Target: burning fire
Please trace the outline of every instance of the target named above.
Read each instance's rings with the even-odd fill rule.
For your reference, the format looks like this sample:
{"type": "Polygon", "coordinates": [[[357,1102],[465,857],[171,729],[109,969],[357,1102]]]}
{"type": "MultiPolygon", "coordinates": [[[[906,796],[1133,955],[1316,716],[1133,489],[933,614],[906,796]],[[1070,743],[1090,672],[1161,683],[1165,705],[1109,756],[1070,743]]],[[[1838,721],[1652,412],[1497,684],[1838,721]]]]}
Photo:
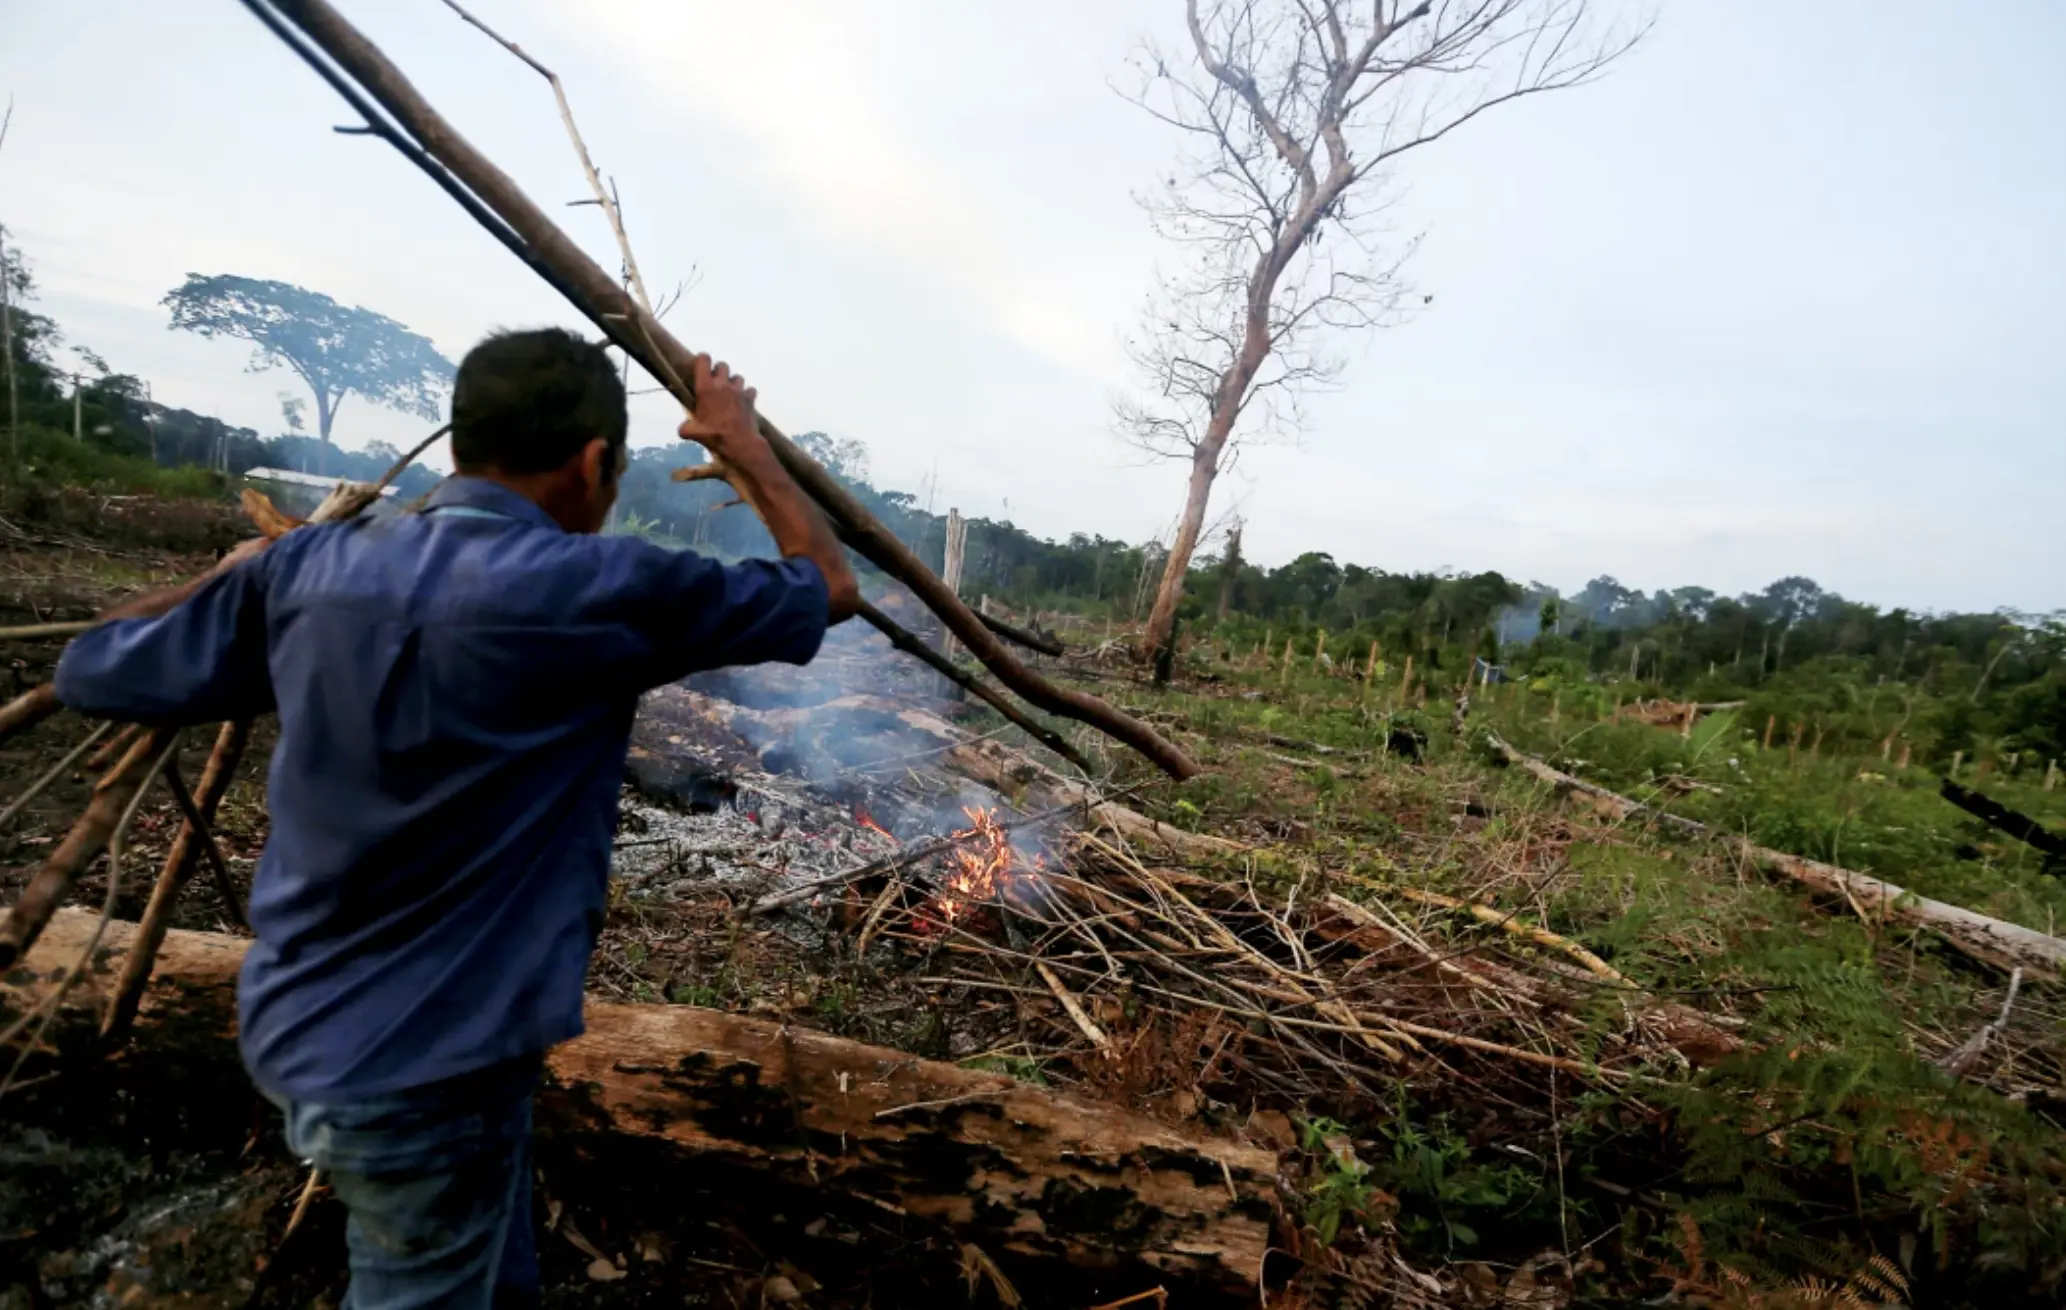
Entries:
{"type": "Polygon", "coordinates": [[[855,821],[865,829],[873,832],[885,840],[894,848],[901,844],[894,834],[876,822],[866,810],[856,807],[854,814],[855,821]]]}
{"type": "Polygon", "coordinates": [[[971,826],[951,834],[958,843],[950,852],[951,866],[941,891],[932,898],[927,914],[920,918],[943,932],[1005,896],[1017,878],[1037,871],[1038,858],[1030,866],[1022,865],[1006,831],[990,809],[964,807],[971,826]]]}

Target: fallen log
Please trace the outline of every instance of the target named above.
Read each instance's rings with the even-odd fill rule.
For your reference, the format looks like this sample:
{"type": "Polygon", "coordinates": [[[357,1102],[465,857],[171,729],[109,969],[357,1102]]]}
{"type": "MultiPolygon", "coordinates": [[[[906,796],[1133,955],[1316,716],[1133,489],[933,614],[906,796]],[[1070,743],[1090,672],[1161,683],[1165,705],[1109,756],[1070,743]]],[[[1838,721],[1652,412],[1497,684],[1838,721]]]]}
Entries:
{"type": "MultiPolygon", "coordinates": [[[[319,73],[364,117],[369,133],[387,141],[453,196],[470,214],[693,412],[696,399],[688,384],[694,354],[610,274],[578,247],[508,176],[453,129],[387,57],[323,0],[243,0],[250,10],[319,73]]],[[[826,513],[843,543],[907,586],[1004,685],[1041,710],[1082,721],[1133,748],[1178,779],[1194,776],[1198,767],[1183,751],[1134,717],[1087,693],[1055,686],[1026,666],[927,566],[844,487],[763,416],[759,430],[793,479],[826,513]]]]}
{"type": "MultiPolygon", "coordinates": [[[[698,1161],[714,1161],[841,1193],[933,1223],[989,1251],[1182,1281],[1232,1296],[1254,1296],[1276,1203],[1276,1158],[1265,1150],[1183,1132],[1096,1101],[773,1022],[683,1006],[605,1004],[589,1003],[586,1035],[553,1050],[540,1110],[545,1132],[610,1134],[668,1144],[698,1161]]],[[[247,942],[223,935],[173,930],[158,949],[157,986],[147,995],[132,1042],[146,1052],[157,1035],[219,1033],[223,1059],[231,1062],[236,976],[247,942]]],[[[98,916],[65,909],[18,969],[0,980],[0,1002],[18,1009],[37,1003],[90,941],[98,916]]],[[[135,933],[133,924],[110,923],[95,968],[66,1000],[67,1017],[87,1023],[135,933]]]]}
{"type": "Polygon", "coordinates": [[[2045,856],[2044,869],[2047,873],[2061,871],[2062,862],[2066,862],[2066,837],[2052,832],[2027,816],[2009,809],[1992,798],[1947,779],[1941,781],[1940,794],[1945,800],[1978,818],[1990,826],[2035,848],[2045,856]]]}
{"type": "Polygon", "coordinates": [[[1592,808],[1614,818],[1643,818],[1688,835],[1716,840],[1745,860],[1848,903],[1863,917],[1898,921],[1930,930],[1969,958],[2008,971],[2020,966],[2045,979],[2066,975],[2066,939],[1915,894],[1892,882],[1753,843],[1746,839],[1635,801],[1556,769],[1489,734],[1490,745],[1505,760],[1558,789],[1579,795],[1592,808]]]}

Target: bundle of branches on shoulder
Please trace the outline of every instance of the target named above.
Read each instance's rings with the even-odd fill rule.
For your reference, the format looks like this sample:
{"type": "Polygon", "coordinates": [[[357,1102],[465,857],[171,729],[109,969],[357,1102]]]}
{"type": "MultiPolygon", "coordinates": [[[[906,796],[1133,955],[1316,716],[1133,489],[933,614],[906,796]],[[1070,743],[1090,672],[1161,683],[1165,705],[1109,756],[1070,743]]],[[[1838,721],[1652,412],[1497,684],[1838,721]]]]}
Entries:
{"type": "MultiPolygon", "coordinates": [[[[556,75],[506,41],[501,43],[551,82],[586,174],[619,242],[626,276],[621,281],[590,258],[504,173],[455,132],[390,61],[323,0],[247,0],[247,7],[334,87],[365,120],[364,133],[387,141],[427,175],[693,413],[696,399],[688,384],[694,355],[662,325],[639,277],[615,198],[589,160],[556,75]]],[[[999,634],[1030,641],[1007,624],[986,623],[836,480],[770,422],[761,419],[761,432],[793,478],[824,512],[845,544],[910,590],[1000,684],[996,686],[948,660],[874,607],[864,603],[859,614],[901,650],[932,665],[1073,764],[1086,763],[1072,742],[1034,716],[1035,709],[1076,720],[1141,753],[1170,776],[1184,779],[1198,771],[1191,758],[1152,728],[1095,696],[1054,685],[1017,657],[999,634]]],[[[189,795],[175,768],[177,733],[163,728],[128,734],[128,749],[99,783],[85,812],[40,867],[0,928],[0,967],[25,953],[88,865],[106,848],[117,868],[122,831],[150,781],[161,776],[180,800],[186,826],[162,874],[128,967],[141,987],[179,889],[205,852],[211,868],[221,864],[207,831],[208,818],[248,738],[249,724],[224,725],[199,795],[189,795]]],[[[354,517],[428,445],[427,440],[376,484],[341,484],[308,522],[330,522],[354,517]]],[[[31,728],[63,708],[47,683],[0,707],[0,741],[31,728]]],[[[247,499],[247,508],[269,537],[300,526],[262,501],[247,499]]],[[[31,789],[37,792],[78,763],[89,747],[81,746],[31,789]]],[[[109,1023],[136,1004],[127,988],[109,1023]]]]}

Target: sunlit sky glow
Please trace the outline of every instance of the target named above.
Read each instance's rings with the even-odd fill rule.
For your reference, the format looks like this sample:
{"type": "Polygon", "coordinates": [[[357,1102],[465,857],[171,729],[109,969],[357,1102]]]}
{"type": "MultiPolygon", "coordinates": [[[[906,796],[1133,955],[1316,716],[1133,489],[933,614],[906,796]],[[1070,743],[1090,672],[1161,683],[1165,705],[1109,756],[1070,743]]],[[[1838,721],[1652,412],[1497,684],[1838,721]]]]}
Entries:
{"type": "MultiPolygon", "coordinates": [[[[2061,498],[2066,491],[2066,128],[2055,73],[2066,61],[2066,5],[2010,0],[1978,11],[1940,4],[1678,0],[1643,47],[1601,84],[1492,115],[1411,162],[1398,224],[1425,239],[1408,275],[1434,302],[1407,324],[1353,344],[1343,386],[1315,399],[1299,446],[1251,450],[1221,492],[1246,517],[1249,555],[1274,564],[1308,548],[1383,569],[1488,568],[1573,589],[1600,572],[1645,589],[1695,583],[1734,593],[1797,572],[1861,600],[1937,608],[2066,607],[2061,498]]],[[[1176,143],[1111,89],[1133,44],[1179,20],[1178,0],[1058,0],[1042,5],[482,0],[470,7],[559,69],[600,165],[618,180],[648,281],[696,280],[670,326],[746,371],[779,424],[868,442],[877,480],[1055,536],[1082,529],[1137,540],[1167,530],[1183,490],[1180,467],[1143,464],[1113,436],[1110,403],[1130,383],[1119,346],[1160,254],[1130,194],[1152,182],[1176,143]]],[[[0,163],[0,215],[34,263],[45,313],[165,401],[275,433],[288,373],[248,374],[239,347],[167,332],[158,299],[188,271],[287,279],[380,310],[431,336],[454,359],[490,327],[576,320],[548,291],[385,145],[331,133],[344,108],[233,0],[0,0],[0,93],[17,104],[0,163]]],[[[477,143],[548,205],[579,198],[583,186],[544,83],[431,0],[359,0],[341,5],[477,143]]],[[[421,423],[348,401],[338,440],[409,442],[421,423]]],[[[635,402],[634,441],[671,441],[674,419],[660,397],[635,402]]],[[[608,235],[595,209],[565,209],[568,228],[608,262],[608,235]]]]}

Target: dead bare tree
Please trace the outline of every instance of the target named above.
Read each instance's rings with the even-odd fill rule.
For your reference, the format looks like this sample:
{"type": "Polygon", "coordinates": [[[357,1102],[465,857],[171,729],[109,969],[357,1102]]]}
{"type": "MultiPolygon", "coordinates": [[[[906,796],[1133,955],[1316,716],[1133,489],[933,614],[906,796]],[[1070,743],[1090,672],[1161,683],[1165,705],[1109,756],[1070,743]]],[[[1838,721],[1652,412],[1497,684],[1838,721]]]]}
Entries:
{"type": "MultiPolygon", "coordinates": [[[[11,462],[18,467],[20,463],[20,434],[18,386],[14,364],[14,346],[12,328],[10,283],[12,279],[4,238],[4,230],[0,230],[0,359],[4,359],[8,392],[10,448],[11,462]]],[[[14,102],[11,94],[4,115],[0,115],[0,147],[4,144],[11,121],[14,102]]]]}
{"type": "Polygon", "coordinates": [[[1147,657],[1167,643],[1215,481],[1245,440],[1297,430],[1300,393],[1338,378],[1343,360],[1325,348],[1330,337],[1385,325],[1403,313],[1406,296],[1397,272],[1413,247],[1382,240],[1396,161],[1498,106],[1538,93],[1575,87],[1596,79],[1648,31],[1647,18],[1621,23],[1600,19],[1589,0],[1185,0],[1188,47],[1179,53],[1145,48],[1128,98],[1182,134],[1185,148],[1165,184],[1143,199],[1156,231],[1182,254],[1180,270],[1160,277],[1129,350],[1145,397],[1117,406],[1121,430],[1149,454],[1190,462],[1186,499],[1142,644],[1147,657]]]}

